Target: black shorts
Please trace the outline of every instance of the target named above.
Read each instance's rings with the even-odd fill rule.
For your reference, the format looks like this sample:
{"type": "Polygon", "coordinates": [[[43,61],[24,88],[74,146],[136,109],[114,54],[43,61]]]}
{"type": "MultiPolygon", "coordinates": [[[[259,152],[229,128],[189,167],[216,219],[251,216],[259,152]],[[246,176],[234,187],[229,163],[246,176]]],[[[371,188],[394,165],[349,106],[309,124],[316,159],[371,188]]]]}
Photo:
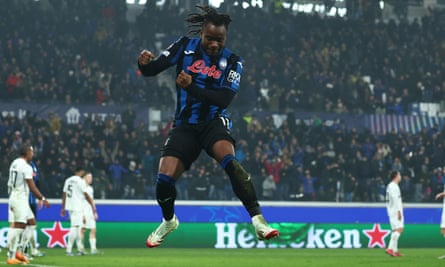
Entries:
{"type": "Polygon", "coordinates": [[[231,136],[229,128],[227,127],[228,121],[226,118],[216,118],[207,123],[195,124],[182,124],[173,128],[169,133],[167,138],[161,151],[161,157],[168,156],[172,156],[180,159],[182,162],[186,170],[188,170],[193,162],[197,159],[202,149],[205,149],[209,156],[213,157],[213,153],[212,148],[215,143],[220,140],[228,140],[235,146],[235,141],[231,136]]]}

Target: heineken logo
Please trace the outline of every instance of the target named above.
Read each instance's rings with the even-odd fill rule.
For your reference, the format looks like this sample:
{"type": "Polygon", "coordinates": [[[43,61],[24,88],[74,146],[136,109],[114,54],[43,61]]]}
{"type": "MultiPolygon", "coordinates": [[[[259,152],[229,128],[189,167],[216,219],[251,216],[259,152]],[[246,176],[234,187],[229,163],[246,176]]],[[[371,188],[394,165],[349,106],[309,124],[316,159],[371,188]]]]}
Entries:
{"type": "Polygon", "coordinates": [[[344,228],[341,224],[334,228],[328,228],[324,227],[318,228],[316,224],[280,223],[270,225],[279,230],[281,235],[278,238],[267,242],[257,240],[253,229],[250,225],[233,223],[215,223],[216,231],[216,239],[215,248],[311,248],[361,248],[366,246],[370,248],[377,247],[386,248],[385,239],[391,231],[382,229],[380,224],[376,224],[370,229],[344,228]]]}

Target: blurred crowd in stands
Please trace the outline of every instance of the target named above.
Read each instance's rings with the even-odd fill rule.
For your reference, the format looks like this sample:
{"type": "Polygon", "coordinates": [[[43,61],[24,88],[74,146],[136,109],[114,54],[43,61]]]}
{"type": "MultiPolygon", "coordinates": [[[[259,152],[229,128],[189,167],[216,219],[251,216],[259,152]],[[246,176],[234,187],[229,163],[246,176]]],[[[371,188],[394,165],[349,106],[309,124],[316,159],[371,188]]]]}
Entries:
{"type": "MultiPolygon", "coordinates": [[[[416,134],[401,131],[379,135],[347,128],[343,121],[328,125],[318,118],[309,123],[298,124],[290,114],[280,127],[276,127],[269,115],[261,120],[254,116],[246,116],[236,120],[233,135],[237,139],[236,156],[250,173],[261,199],[289,201],[309,200],[326,201],[384,201],[389,170],[401,171],[402,176],[401,189],[404,200],[410,202],[432,202],[435,194],[442,191],[445,180],[445,129],[431,128],[416,134]]],[[[41,174],[41,188],[48,197],[60,197],[64,179],[72,174],[75,167],[81,165],[93,171],[96,198],[153,199],[156,174],[160,148],[171,124],[154,132],[149,132],[144,124],[134,127],[111,120],[87,121],[83,124],[67,125],[54,114],[45,119],[30,115],[20,120],[12,116],[1,117],[0,125],[1,183],[5,184],[11,159],[15,158],[17,147],[24,142],[34,144],[36,157],[41,174]]],[[[178,198],[188,200],[232,200],[233,196],[229,181],[219,165],[208,157],[204,156],[199,158],[177,183],[178,198]]],[[[5,196],[5,187],[0,187],[0,195],[5,196]]]]}
{"type": "MultiPolygon", "coordinates": [[[[307,200],[330,201],[384,201],[388,170],[400,170],[404,179],[400,185],[405,201],[420,202],[433,201],[434,194],[442,190],[445,179],[445,129],[431,128],[416,134],[401,131],[380,135],[348,127],[342,121],[330,126],[317,118],[309,124],[296,124],[292,111],[316,111],[340,113],[407,114],[411,103],[441,101],[445,95],[445,34],[445,12],[432,10],[421,21],[381,23],[361,18],[351,19],[331,18],[305,14],[292,15],[286,10],[265,13],[259,8],[244,9],[229,7],[233,22],[230,27],[227,46],[245,59],[245,65],[240,92],[231,108],[240,113],[234,124],[234,136],[237,140],[237,157],[251,174],[261,199],[292,201],[307,200]],[[278,112],[290,115],[283,125],[276,127],[269,115],[261,119],[244,112],[252,110],[278,112]]],[[[128,103],[141,103],[161,109],[174,106],[173,94],[166,84],[159,85],[156,79],[142,78],[137,70],[136,58],[142,47],[156,51],[157,33],[167,34],[163,40],[171,40],[188,31],[183,19],[188,14],[174,5],[160,9],[150,4],[136,19],[135,25],[126,20],[126,1],[114,0],[95,1],[81,0],[65,1],[49,0],[50,8],[42,8],[38,1],[5,1],[0,10],[0,100],[22,103],[73,103],[107,105],[124,105],[128,103]]],[[[35,146],[36,160],[42,176],[41,187],[47,197],[60,197],[64,179],[71,175],[75,166],[83,165],[94,171],[97,198],[153,199],[159,151],[170,124],[156,132],[148,132],[146,126],[109,120],[87,121],[83,124],[67,125],[55,113],[44,119],[30,114],[22,120],[12,116],[1,116],[0,121],[1,184],[6,184],[8,167],[20,143],[29,142],[35,146]]],[[[177,184],[179,199],[233,200],[229,181],[219,165],[205,157],[201,157],[177,184]]],[[[6,196],[5,187],[0,187],[0,196],[6,196]]]]}

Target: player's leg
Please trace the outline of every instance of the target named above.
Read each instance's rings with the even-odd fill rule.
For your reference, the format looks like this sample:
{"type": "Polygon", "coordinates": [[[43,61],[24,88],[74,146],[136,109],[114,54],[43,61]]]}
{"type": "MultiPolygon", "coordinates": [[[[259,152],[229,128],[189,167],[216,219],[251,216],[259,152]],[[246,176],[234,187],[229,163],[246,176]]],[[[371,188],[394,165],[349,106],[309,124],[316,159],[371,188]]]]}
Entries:
{"type": "Polygon", "coordinates": [[[392,231],[391,233],[390,240],[388,247],[385,251],[385,252],[391,256],[402,256],[398,251],[398,242],[399,238],[403,231],[404,227],[404,223],[403,218],[400,221],[397,215],[393,215],[395,216],[390,216],[390,218],[389,219],[392,231]]]}
{"type": "Polygon", "coordinates": [[[25,228],[28,214],[27,207],[29,208],[27,201],[10,200],[9,208],[12,213],[12,220],[11,227],[8,232],[7,238],[8,246],[8,255],[7,264],[12,264],[29,263],[28,259],[18,252],[18,248],[20,239],[23,232],[25,228]]]}
{"type": "Polygon", "coordinates": [[[96,246],[96,222],[93,213],[91,212],[85,216],[85,220],[84,229],[89,229],[89,240],[90,250],[91,254],[97,254],[98,252],[96,246]]]}
{"type": "Polygon", "coordinates": [[[96,254],[98,253],[96,245],[96,227],[94,227],[90,229],[89,238],[89,242],[90,246],[91,254],[96,254]]]}
{"type": "Polygon", "coordinates": [[[400,237],[400,236],[403,232],[403,228],[401,227],[399,228],[398,228],[392,232],[391,239],[393,239],[393,245],[394,249],[393,249],[395,256],[403,256],[399,253],[398,248],[398,241],[400,237]]]}
{"type": "Polygon", "coordinates": [[[179,223],[174,213],[174,204],[176,197],[176,190],[175,183],[184,170],[183,164],[178,158],[170,156],[161,157],[156,186],[156,195],[157,201],[161,209],[163,218],[161,223],[156,230],[151,233],[147,239],[146,243],[147,247],[151,248],[159,246],[167,235],[177,229],[179,223]]]}
{"type": "Polygon", "coordinates": [[[81,243],[80,237],[81,233],[82,221],[82,212],[80,211],[76,211],[70,210],[72,211],[67,211],[69,212],[70,220],[70,231],[68,237],[68,241],[66,249],[66,253],[69,257],[74,255],[72,251],[72,250],[74,243],[76,243],[78,251],[79,254],[83,255],[84,253],[83,245],[81,243]]]}
{"type": "MultiPolygon", "coordinates": [[[[441,228],[440,231],[442,236],[445,238],[445,224],[444,211],[442,214],[441,226],[440,224],[441,228]]],[[[440,259],[445,259],[445,255],[443,255],[441,256],[437,257],[440,259]]]]}
{"type": "Polygon", "coordinates": [[[221,165],[229,177],[231,182],[233,191],[240,200],[252,219],[252,222],[256,231],[257,238],[261,240],[274,238],[279,235],[278,231],[268,226],[261,212],[255,189],[250,176],[240,164],[234,155],[234,148],[232,143],[227,140],[219,140],[213,144],[212,150],[213,156],[221,165]]]}
{"type": "Polygon", "coordinates": [[[201,137],[202,143],[209,155],[219,162],[229,177],[230,179],[233,191],[242,203],[251,217],[257,237],[261,240],[266,239],[270,239],[279,235],[278,231],[268,226],[262,214],[258,201],[255,189],[249,174],[245,171],[236,158],[234,149],[235,141],[231,136],[229,127],[230,123],[226,118],[217,118],[210,123],[204,133],[201,137]]]}
{"type": "MultiPolygon", "coordinates": [[[[31,205],[33,206],[30,206],[32,213],[34,217],[33,222],[28,222],[28,224],[27,229],[29,226],[29,242],[28,242],[30,250],[31,250],[29,254],[33,257],[40,257],[44,256],[44,253],[40,251],[37,247],[37,242],[36,237],[37,230],[36,232],[37,227],[36,223],[37,223],[36,219],[37,211],[36,205],[31,205]]],[[[27,245],[25,245],[26,249],[27,245]]]]}
{"type": "Polygon", "coordinates": [[[168,234],[177,229],[179,223],[177,218],[174,213],[174,204],[176,197],[176,188],[175,184],[185,170],[189,169],[192,163],[199,155],[201,149],[192,127],[179,126],[171,130],[163,148],[157,177],[156,190],[156,195],[157,201],[162,211],[163,220],[156,230],[151,233],[147,239],[146,245],[151,248],[159,246],[168,234]]]}
{"type": "Polygon", "coordinates": [[[86,231],[87,229],[85,225],[85,224],[81,227],[80,234],[80,240],[81,244],[85,244],[84,240],[86,231]]]}
{"type": "MultiPolygon", "coordinates": [[[[36,222],[34,217],[27,219],[27,223],[24,232],[22,233],[21,244],[19,247],[18,252],[24,254],[27,247],[31,242],[31,240],[34,235],[34,233],[36,229],[36,222]]],[[[31,253],[28,252],[28,257],[31,253]]]]}

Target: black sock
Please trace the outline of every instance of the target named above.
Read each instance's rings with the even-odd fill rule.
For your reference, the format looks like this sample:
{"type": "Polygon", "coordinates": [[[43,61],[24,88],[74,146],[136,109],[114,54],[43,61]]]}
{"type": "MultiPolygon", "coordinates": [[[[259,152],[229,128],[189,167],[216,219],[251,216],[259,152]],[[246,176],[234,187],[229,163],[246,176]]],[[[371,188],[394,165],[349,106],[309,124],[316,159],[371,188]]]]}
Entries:
{"type": "Polygon", "coordinates": [[[226,155],[223,160],[223,167],[230,178],[233,190],[235,194],[240,200],[244,206],[251,217],[256,215],[261,214],[261,212],[256,193],[255,189],[249,175],[239,163],[233,155],[226,155]]]}
{"type": "Polygon", "coordinates": [[[157,201],[160,206],[162,210],[163,218],[166,220],[171,220],[174,215],[174,204],[176,197],[176,193],[175,182],[174,178],[167,175],[162,174],[158,174],[158,177],[156,187],[156,195],[157,201]]]}

